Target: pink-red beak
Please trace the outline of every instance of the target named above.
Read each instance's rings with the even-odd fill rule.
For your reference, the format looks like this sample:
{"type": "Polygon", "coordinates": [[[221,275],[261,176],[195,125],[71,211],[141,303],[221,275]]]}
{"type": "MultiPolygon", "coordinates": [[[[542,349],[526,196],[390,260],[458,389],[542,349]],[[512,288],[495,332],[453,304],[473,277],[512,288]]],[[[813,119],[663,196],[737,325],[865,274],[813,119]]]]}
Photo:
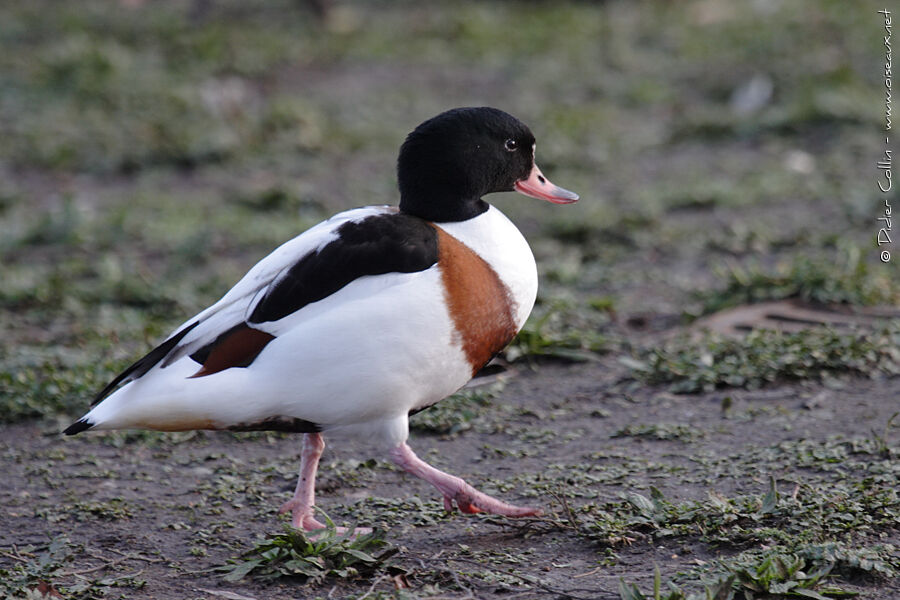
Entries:
{"type": "Polygon", "coordinates": [[[577,194],[553,184],[544,176],[536,164],[527,178],[516,182],[514,186],[514,190],[525,195],[549,201],[558,204],[570,204],[575,202],[580,198],[577,194]]]}

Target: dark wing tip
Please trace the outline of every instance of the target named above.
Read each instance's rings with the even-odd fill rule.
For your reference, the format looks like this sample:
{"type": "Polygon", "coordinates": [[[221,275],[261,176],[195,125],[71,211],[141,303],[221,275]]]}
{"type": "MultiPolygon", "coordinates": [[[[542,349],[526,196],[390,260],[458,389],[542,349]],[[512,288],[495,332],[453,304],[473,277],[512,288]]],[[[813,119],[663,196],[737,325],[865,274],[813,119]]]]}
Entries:
{"type": "Polygon", "coordinates": [[[201,322],[196,321],[182,329],[137,361],[116,377],[96,395],[90,405],[92,408],[114,391],[120,384],[129,382],[142,376],[168,355],[175,346],[193,329],[201,322]]]}
{"type": "Polygon", "coordinates": [[[91,428],[95,425],[89,422],[88,422],[86,418],[82,418],[76,422],[71,425],[63,431],[63,434],[68,435],[75,435],[91,428]]]}

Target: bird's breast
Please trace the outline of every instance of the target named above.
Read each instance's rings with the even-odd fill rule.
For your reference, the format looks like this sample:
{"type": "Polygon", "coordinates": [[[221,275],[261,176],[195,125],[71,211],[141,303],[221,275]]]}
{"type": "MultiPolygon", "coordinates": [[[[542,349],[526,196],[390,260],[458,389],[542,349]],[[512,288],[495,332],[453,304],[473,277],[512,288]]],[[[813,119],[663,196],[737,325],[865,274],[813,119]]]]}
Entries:
{"type": "Polygon", "coordinates": [[[533,256],[523,236],[501,212],[492,207],[488,212],[467,221],[437,225],[439,254],[438,263],[445,300],[459,343],[475,373],[509,343],[524,324],[533,306],[537,289],[537,272],[533,256]]]}
{"type": "Polygon", "coordinates": [[[471,249],[453,236],[438,228],[439,269],[447,308],[452,324],[455,337],[472,369],[472,375],[476,373],[513,339],[518,329],[515,321],[516,301],[511,292],[491,266],[471,249]]]}

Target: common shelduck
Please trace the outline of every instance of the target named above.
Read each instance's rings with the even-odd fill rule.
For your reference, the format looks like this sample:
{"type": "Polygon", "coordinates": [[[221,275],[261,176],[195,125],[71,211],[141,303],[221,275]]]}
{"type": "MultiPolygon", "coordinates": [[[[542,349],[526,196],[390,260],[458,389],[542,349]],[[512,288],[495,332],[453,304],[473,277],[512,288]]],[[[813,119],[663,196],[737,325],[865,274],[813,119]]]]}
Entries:
{"type": "Polygon", "coordinates": [[[534,162],[535,138],[525,124],[499,109],[480,107],[449,110],[419,125],[403,142],[398,159],[399,206],[371,206],[341,212],[280,246],[254,267],[215,304],[189,319],[160,344],[111,381],[95,398],[90,411],[63,432],[72,435],[83,431],[132,428],[172,431],[200,429],[241,431],[270,430],[304,433],[299,479],[293,498],[280,508],[292,512],[294,526],[308,531],[324,527],[314,516],[314,481],[326,434],[346,433],[376,442],[403,469],[432,483],[442,494],[445,508],[452,512],[454,501],[462,512],[520,516],[541,514],[539,509],[509,505],[422,461],[407,444],[409,415],[433,405],[461,387],[509,343],[524,324],[534,304],[538,284],[535,260],[525,239],[508,218],[481,198],[487,193],[513,191],[559,204],[575,203],[579,196],[548,181],[534,162]]]}

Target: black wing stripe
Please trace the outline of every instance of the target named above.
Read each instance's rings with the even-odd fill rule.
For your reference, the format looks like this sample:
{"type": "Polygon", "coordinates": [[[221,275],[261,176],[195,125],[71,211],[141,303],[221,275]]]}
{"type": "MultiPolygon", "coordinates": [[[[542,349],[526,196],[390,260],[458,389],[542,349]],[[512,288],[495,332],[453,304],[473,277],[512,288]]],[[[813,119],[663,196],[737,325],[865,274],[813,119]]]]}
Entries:
{"type": "Polygon", "coordinates": [[[256,423],[244,423],[226,427],[230,431],[238,431],[242,432],[255,431],[273,431],[293,433],[317,433],[323,430],[322,426],[315,423],[297,418],[285,417],[272,417],[256,423]]]}
{"type": "Polygon", "coordinates": [[[114,379],[102,390],[97,394],[90,406],[94,406],[115,390],[121,383],[133,380],[142,376],[158,363],[193,329],[198,325],[200,321],[196,321],[185,327],[169,338],[126,369],[114,379]]]}
{"type": "Polygon", "coordinates": [[[326,298],[360,277],[397,272],[408,273],[423,271],[437,263],[438,255],[437,233],[433,226],[420,218],[400,213],[371,216],[360,221],[346,222],[336,229],[339,238],[327,244],[318,251],[305,255],[286,271],[266,292],[248,319],[248,323],[261,323],[279,320],[309,304],[326,298]]]}

